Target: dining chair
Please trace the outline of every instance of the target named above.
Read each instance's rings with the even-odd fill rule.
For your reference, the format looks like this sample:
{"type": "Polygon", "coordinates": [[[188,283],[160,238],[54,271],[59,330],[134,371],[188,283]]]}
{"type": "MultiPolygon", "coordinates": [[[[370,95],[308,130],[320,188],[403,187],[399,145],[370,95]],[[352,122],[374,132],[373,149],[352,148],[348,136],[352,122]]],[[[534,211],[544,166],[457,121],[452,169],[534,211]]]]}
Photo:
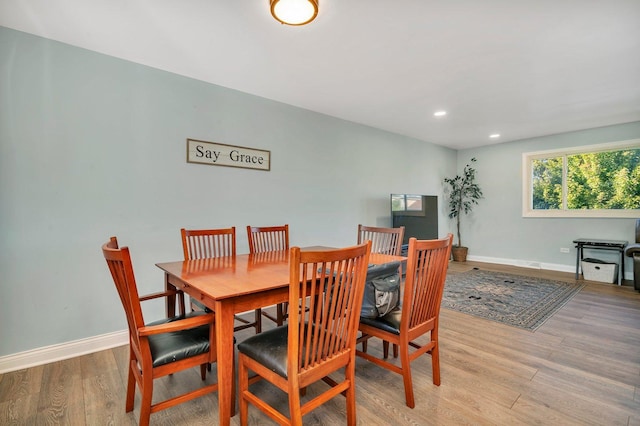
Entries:
{"type": "MultiPolygon", "coordinates": [[[[254,254],[261,253],[279,251],[289,251],[289,229],[288,224],[280,226],[267,226],[263,227],[247,226],[247,234],[250,254],[254,254]]],[[[276,315],[275,317],[266,311],[260,309],[260,313],[265,317],[276,323],[277,327],[283,325],[284,321],[287,317],[287,313],[288,303],[276,303],[276,315]]]]}
{"type": "Polygon", "coordinates": [[[401,252],[405,228],[404,226],[392,228],[365,226],[360,224],[358,226],[358,234],[357,243],[359,244],[367,240],[372,240],[372,253],[378,253],[390,255],[400,256],[401,252]]]}
{"type": "MultiPolygon", "coordinates": [[[[399,256],[401,255],[405,227],[401,226],[396,228],[366,226],[359,223],[358,228],[357,243],[359,244],[368,240],[372,241],[372,253],[378,253],[399,256]]],[[[367,352],[367,340],[361,342],[363,351],[367,352]]],[[[399,265],[399,276],[402,277],[402,264],[399,265]]]]}
{"type": "Polygon", "coordinates": [[[433,384],[440,386],[440,376],[438,332],[439,315],[452,243],[453,235],[449,233],[446,238],[431,240],[418,240],[412,237],[409,241],[406,277],[403,291],[402,304],[385,316],[372,319],[361,317],[359,327],[361,334],[358,343],[377,337],[383,341],[383,357],[379,358],[367,353],[365,348],[361,351],[356,351],[357,355],[380,366],[403,376],[406,402],[407,407],[415,408],[411,371],[411,362],[426,352],[431,354],[433,384]],[[398,358],[398,348],[400,353],[400,366],[387,361],[390,342],[394,347],[394,357],[398,358]],[[415,343],[416,339],[429,334],[429,342],[422,344],[415,343]]]}
{"type": "Polygon", "coordinates": [[[289,304],[300,305],[302,309],[290,311],[288,325],[277,327],[246,339],[238,345],[239,357],[239,385],[240,425],[246,425],[248,420],[248,403],[252,404],[281,425],[302,425],[302,417],[339,394],[346,396],[347,424],[356,425],[355,386],[355,348],[359,316],[372,242],[368,242],[352,247],[322,251],[301,251],[299,247],[291,247],[289,265],[290,273],[289,304]],[[265,379],[288,395],[289,418],[249,389],[249,370],[257,374],[250,381],[265,379]],[[307,387],[321,380],[329,385],[329,389],[321,392],[309,401],[303,403],[301,396],[307,387]],[[341,375],[337,381],[329,375],[341,375]]]}
{"type": "MultiPolygon", "coordinates": [[[[234,226],[229,228],[211,229],[181,229],[181,234],[184,258],[185,260],[202,259],[210,259],[224,257],[236,257],[236,231],[234,226]]],[[[258,334],[261,330],[261,320],[260,309],[254,312],[254,321],[248,320],[242,316],[236,315],[234,319],[242,324],[234,326],[234,331],[237,331],[253,327],[258,334]]],[[[191,307],[192,311],[198,310],[211,312],[211,309],[207,307],[201,302],[195,299],[191,298],[191,307]]]]}
{"type": "Polygon", "coordinates": [[[126,315],[129,332],[129,362],[125,412],[131,412],[134,407],[135,387],[138,386],[141,396],[139,425],[148,425],[151,414],[218,390],[218,383],[202,386],[181,395],[153,403],[153,384],[155,379],[194,367],[199,365],[202,381],[206,376],[206,366],[216,361],[214,317],[214,313],[196,312],[145,324],[140,302],[170,296],[176,297],[177,291],[169,290],[140,297],[138,292],[129,250],[127,247],[119,248],[116,236],[101,247],[115,284],[126,315]]]}

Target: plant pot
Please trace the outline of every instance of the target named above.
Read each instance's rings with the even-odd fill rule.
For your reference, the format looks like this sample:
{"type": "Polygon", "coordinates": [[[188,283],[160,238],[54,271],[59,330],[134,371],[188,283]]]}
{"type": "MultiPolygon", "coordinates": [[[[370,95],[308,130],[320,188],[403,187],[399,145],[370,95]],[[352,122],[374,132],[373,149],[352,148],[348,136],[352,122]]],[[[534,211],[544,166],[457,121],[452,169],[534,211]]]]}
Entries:
{"type": "Polygon", "coordinates": [[[452,256],[454,261],[461,262],[465,262],[467,257],[468,249],[468,247],[460,246],[456,246],[452,247],[452,256]]]}

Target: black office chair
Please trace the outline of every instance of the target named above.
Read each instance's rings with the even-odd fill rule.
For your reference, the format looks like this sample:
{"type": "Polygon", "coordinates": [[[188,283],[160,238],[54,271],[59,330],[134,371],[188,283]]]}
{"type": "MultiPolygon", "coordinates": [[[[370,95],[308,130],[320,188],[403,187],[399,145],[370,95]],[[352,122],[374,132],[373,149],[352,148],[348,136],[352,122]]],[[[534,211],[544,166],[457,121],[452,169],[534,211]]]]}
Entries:
{"type": "Polygon", "coordinates": [[[640,219],[636,219],[635,238],[635,244],[631,244],[626,246],[625,253],[626,255],[633,258],[634,284],[634,289],[640,291],[640,219]]]}

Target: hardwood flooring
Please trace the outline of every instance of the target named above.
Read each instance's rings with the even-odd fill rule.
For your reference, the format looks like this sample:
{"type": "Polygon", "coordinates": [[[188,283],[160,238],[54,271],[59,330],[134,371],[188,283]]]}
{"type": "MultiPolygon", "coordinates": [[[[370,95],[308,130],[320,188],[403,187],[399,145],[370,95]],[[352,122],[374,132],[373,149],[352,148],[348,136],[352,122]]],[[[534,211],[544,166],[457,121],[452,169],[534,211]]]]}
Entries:
{"type": "MultiPolygon", "coordinates": [[[[430,356],[423,356],[412,364],[416,402],[415,409],[406,408],[401,377],[361,359],[357,359],[357,420],[362,425],[612,425],[640,426],[640,294],[627,286],[587,282],[586,286],[552,317],[533,333],[445,309],[441,311],[440,339],[442,385],[438,387],[432,384],[430,356]]],[[[57,424],[82,425],[136,425],[139,414],[139,397],[133,414],[124,412],[128,348],[124,346],[71,359],[0,375],[0,425],[30,425],[57,424]]],[[[152,424],[163,425],[218,424],[216,393],[152,415],[152,424]]],[[[344,398],[336,398],[305,417],[305,425],[325,425],[344,424],[346,420],[344,398]]],[[[450,274],[474,267],[573,281],[573,274],[468,262],[463,264],[451,263],[450,274]]],[[[199,372],[195,369],[157,380],[154,395],[164,397],[174,389],[200,385],[199,372]]],[[[286,398],[267,383],[256,383],[257,392],[268,397],[286,411],[286,398]]],[[[250,408],[250,425],[274,424],[254,408],[250,408]]],[[[313,397],[323,383],[308,388],[306,399],[313,397]]],[[[239,341],[252,333],[247,330],[236,334],[239,341]]],[[[373,340],[368,350],[380,350],[380,345],[373,340]]],[[[232,425],[240,424],[237,416],[232,419],[232,425]]]]}

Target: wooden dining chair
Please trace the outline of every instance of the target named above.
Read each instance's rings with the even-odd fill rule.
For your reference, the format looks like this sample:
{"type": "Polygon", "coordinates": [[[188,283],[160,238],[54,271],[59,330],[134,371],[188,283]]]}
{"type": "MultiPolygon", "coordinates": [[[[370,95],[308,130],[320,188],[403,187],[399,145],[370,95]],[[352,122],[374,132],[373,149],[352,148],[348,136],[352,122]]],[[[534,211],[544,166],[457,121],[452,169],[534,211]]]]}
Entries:
{"type": "Polygon", "coordinates": [[[169,290],[141,297],[139,296],[129,251],[127,247],[119,248],[116,237],[111,237],[110,241],[102,246],[103,255],[108,265],[122,303],[126,315],[129,332],[129,366],[125,409],[127,413],[134,409],[135,386],[137,385],[141,394],[141,401],[139,425],[148,425],[151,414],[218,390],[218,384],[212,384],[199,387],[187,393],[162,401],[152,403],[154,379],[194,367],[199,366],[202,380],[206,378],[206,365],[216,361],[214,313],[197,312],[149,323],[144,322],[141,302],[168,296],[175,297],[177,292],[169,290]]]}
{"type": "MultiPolygon", "coordinates": [[[[211,229],[181,229],[181,234],[184,258],[185,260],[202,259],[210,259],[224,257],[236,257],[236,231],[234,226],[229,228],[211,229]]],[[[261,320],[260,309],[254,312],[254,320],[249,320],[240,315],[236,315],[235,318],[240,324],[234,327],[234,331],[237,331],[253,327],[257,333],[261,332],[261,320]]],[[[211,308],[206,307],[201,301],[191,298],[191,307],[192,311],[201,310],[211,312],[211,308]]]]}
{"type": "Polygon", "coordinates": [[[370,251],[371,241],[357,246],[323,251],[302,251],[297,246],[291,249],[290,257],[289,304],[294,305],[301,304],[302,309],[290,311],[288,324],[264,332],[246,339],[238,345],[239,357],[239,384],[240,424],[247,425],[248,403],[252,404],[281,425],[302,425],[302,417],[339,394],[346,395],[347,424],[356,425],[355,386],[355,344],[370,251]],[[268,402],[249,390],[249,369],[257,374],[250,380],[265,379],[288,395],[289,417],[270,406],[268,402]],[[301,393],[306,387],[321,380],[331,387],[304,403],[301,399],[301,393]],[[338,381],[330,377],[340,374],[338,381]]]}
{"type": "MultiPolygon", "coordinates": [[[[289,229],[288,224],[280,226],[267,226],[263,227],[247,226],[247,234],[250,254],[254,254],[277,251],[289,251],[289,229]]],[[[287,316],[288,303],[276,303],[276,315],[275,317],[265,310],[260,311],[263,316],[276,323],[277,326],[282,326],[287,316]]]]}
{"type": "MultiPolygon", "coordinates": [[[[396,228],[376,227],[359,224],[358,229],[357,243],[359,244],[368,240],[372,241],[372,253],[378,253],[397,256],[401,256],[405,227],[401,226],[396,228]]],[[[367,352],[367,340],[361,342],[363,351],[367,352]]],[[[399,267],[399,276],[402,277],[402,263],[399,267]]]]}
{"type": "Polygon", "coordinates": [[[365,226],[360,224],[358,226],[358,234],[357,243],[359,244],[367,240],[372,240],[372,253],[378,253],[390,255],[400,256],[401,252],[405,228],[404,226],[392,228],[365,226]]]}
{"type": "Polygon", "coordinates": [[[433,384],[440,386],[440,376],[438,332],[439,315],[452,243],[453,235],[449,234],[446,238],[433,240],[419,240],[410,237],[409,244],[406,277],[403,291],[402,304],[385,316],[372,319],[361,317],[359,328],[361,334],[358,344],[374,337],[383,340],[383,358],[374,357],[364,349],[355,353],[361,357],[403,376],[406,402],[407,407],[415,408],[411,371],[411,362],[423,354],[431,353],[433,384]],[[387,361],[390,343],[394,345],[394,357],[398,357],[398,347],[400,354],[400,366],[387,361]],[[428,334],[430,340],[425,344],[417,344],[415,340],[428,334]]]}

